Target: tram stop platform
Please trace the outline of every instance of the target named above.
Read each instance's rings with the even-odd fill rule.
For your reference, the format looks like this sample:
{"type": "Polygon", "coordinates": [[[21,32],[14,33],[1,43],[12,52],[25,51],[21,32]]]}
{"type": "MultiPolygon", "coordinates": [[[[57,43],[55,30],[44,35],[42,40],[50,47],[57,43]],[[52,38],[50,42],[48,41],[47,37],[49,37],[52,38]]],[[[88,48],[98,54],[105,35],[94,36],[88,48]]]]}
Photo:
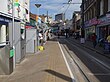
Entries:
{"type": "Polygon", "coordinates": [[[72,82],[72,79],[70,75],[67,67],[62,54],[58,43],[57,41],[49,41],[44,45],[45,49],[45,50],[39,52],[34,54],[30,54],[26,55],[25,59],[19,64],[17,64],[15,69],[13,73],[9,75],[0,75],[0,82],[72,82]]]}

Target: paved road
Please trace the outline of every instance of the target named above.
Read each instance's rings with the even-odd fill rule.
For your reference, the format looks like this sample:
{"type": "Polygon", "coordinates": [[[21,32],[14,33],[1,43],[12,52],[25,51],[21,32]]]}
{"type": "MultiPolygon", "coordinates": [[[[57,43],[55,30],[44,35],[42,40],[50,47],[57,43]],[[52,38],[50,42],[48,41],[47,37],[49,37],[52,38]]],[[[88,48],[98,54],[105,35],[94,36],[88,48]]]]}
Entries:
{"type": "Polygon", "coordinates": [[[97,53],[96,52],[81,46],[81,45],[74,43],[75,42],[69,39],[61,38],[59,40],[61,44],[66,45],[68,47],[68,51],[69,51],[72,57],[73,57],[80,67],[82,69],[89,80],[91,82],[110,82],[110,59],[97,53]]]}

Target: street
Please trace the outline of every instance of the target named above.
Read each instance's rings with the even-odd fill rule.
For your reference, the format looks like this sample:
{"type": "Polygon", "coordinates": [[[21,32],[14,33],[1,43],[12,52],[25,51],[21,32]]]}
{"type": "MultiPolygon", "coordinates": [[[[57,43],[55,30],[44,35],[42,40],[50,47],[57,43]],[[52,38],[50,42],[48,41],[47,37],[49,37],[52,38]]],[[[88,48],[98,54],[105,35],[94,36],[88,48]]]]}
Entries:
{"type": "MultiPolygon", "coordinates": [[[[60,45],[61,43],[63,48],[64,46],[65,50],[69,53],[65,55],[69,55],[72,59],[73,61],[71,62],[75,62],[75,63],[78,67],[81,73],[82,73],[80,77],[78,74],[75,74],[78,80],[79,79],[78,81],[83,82],[80,80],[82,78],[79,78],[83,76],[85,80],[86,77],[86,82],[109,82],[110,80],[110,62],[109,58],[108,58],[97,53],[96,52],[81,46],[81,45],[74,42],[73,38],[70,38],[66,39],[62,37],[62,38],[59,39],[60,45]]],[[[71,64],[70,63],[71,70],[72,69],[74,68],[71,68],[75,66],[71,66],[71,64]]],[[[76,72],[76,73],[78,72],[74,71],[72,72],[76,72]]],[[[70,61],[69,59],[68,61],[70,61]]]]}

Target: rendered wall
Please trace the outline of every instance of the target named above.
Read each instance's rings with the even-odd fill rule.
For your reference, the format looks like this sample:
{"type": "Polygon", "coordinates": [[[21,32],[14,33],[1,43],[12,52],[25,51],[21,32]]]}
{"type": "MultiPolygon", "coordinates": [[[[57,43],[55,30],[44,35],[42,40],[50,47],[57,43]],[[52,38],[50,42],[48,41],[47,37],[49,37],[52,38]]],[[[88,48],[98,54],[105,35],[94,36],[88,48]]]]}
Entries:
{"type": "Polygon", "coordinates": [[[26,53],[35,53],[36,52],[35,48],[36,49],[37,42],[36,39],[37,41],[36,36],[37,38],[36,33],[37,35],[36,29],[27,29],[26,32],[26,53]]]}
{"type": "Polygon", "coordinates": [[[8,5],[8,0],[0,0],[0,12],[2,12],[8,14],[8,6],[7,3],[8,5]]]}
{"type": "Polygon", "coordinates": [[[15,45],[15,51],[16,59],[16,63],[19,63],[21,60],[21,37],[20,28],[21,30],[20,22],[15,22],[14,37],[15,39],[14,47],[15,45]]]}
{"type": "Polygon", "coordinates": [[[20,29],[20,22],[15,22],[15,25],[13,30],[12,31],[12,24],[10,22],[9,27],[10,28],[9,31],[10,31],[9,34],[10,45],[12,45],[12,43],[14,44],[13,45],[15,48],[15,52],[14,59],[15,57],[14,64],[15,67],[15,63],[19,63],[21,59],[21,42],[20,29]],[[12,41],[12,37],[13,36],[13,41],[14,41],[13,43],[12,41]],[[14,30],[13,34],[12,33],[12,32],[14,30]]]}

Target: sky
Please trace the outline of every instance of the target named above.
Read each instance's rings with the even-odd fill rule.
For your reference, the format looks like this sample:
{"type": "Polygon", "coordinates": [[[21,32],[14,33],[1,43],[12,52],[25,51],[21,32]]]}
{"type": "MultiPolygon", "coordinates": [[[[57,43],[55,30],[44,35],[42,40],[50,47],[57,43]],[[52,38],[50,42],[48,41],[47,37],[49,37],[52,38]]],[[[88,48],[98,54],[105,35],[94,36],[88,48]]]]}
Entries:
{"type": "MultiPolygon", "coordinates": [[[[82,4],[73,4],[67,5],[69,4],[62,4],[64,3],[68,3],[68,0],[30,0],[30,9],[31,13],[36,14],[42,15],[43,14],[47,15],[47,11],[48,11],[48,15],[52,17],[54,21],[55,17],[56,14],[65,13],[65,18],[67,19],[71,19],[72,17],[73,12],[76,11],[80,11],[80,5],[82,4]],[[41,4],[41,7],[38,8],[34,5],[37,4],[41,4]]],[[[80,3],[83,1],[81,0],[72,0],[72,3],[80,3]]]]}

